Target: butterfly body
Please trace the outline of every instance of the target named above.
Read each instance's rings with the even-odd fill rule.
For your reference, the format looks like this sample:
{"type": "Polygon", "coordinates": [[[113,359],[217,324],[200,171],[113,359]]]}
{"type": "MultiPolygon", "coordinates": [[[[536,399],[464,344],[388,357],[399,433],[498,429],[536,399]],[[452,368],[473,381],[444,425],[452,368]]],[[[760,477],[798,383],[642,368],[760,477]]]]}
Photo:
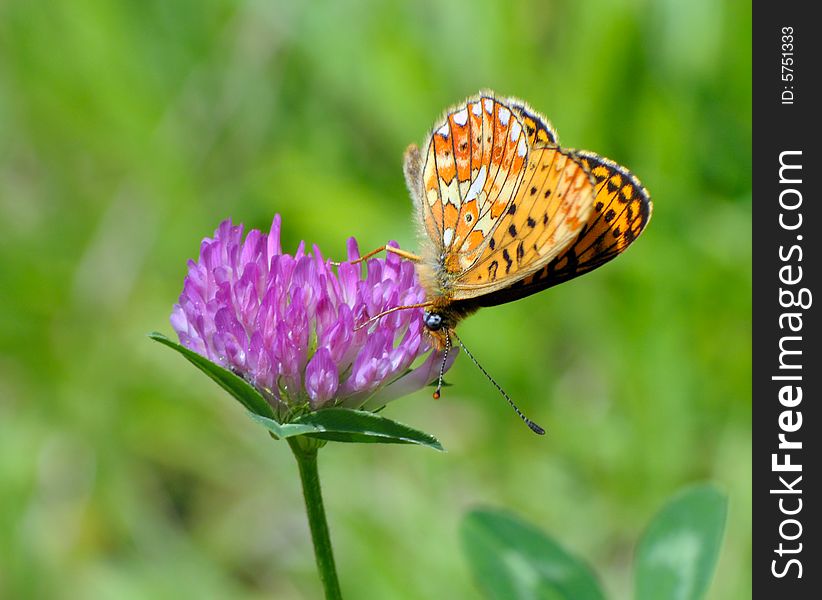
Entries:
{"type": "Polygon", "coordinates": [[[517,98],[499,99],[490,92],[483,92],[448,110],[431,131],[423,152],[413,144],[406,152],[404,166],[407,185],[414,201],[422,240],[421,259],[417,265],[419,280],[427,292],[426,327],[437,348],[446,347],[456,324],[480,308],[513,301],[588,272],[618,255],[639,236],[650,218],[652,207],[648,193],[628,170],[593,153],[561,148],[553,130],[546,120],[517,98]]]}

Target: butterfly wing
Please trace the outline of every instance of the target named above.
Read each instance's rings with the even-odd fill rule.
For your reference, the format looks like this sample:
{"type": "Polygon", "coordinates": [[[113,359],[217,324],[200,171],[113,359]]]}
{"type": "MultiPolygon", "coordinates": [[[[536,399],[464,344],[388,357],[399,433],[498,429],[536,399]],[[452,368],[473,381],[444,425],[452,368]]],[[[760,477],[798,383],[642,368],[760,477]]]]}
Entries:
{"type": "Polygon", "coordinates": [[[517,99],[501,100],[486,92],[448,110],[431,134],[424,155],[413,145],[406,154],[405,171],[408,186],[418,203],[418,215],[433,249],[425,254],[431,265],[422,269],[423,280],[431,292],[455,301],[470,301],[482,306],[497,304],[526,296],[591,270],[618,255],[641,233],[650,215],[651,205],[647,192],[629,171],[592,153],[561,149],[555,133],[546,120],[517,99]]]}
{"type": "Polygon", "coordinates": [[[489,94],[481,94],[446,112],[431,135],[423,158],[413,146],[406,155],[405,169],[408,186],[419,202],[422,227],[433,244],[435,257],[444,257],[438,268],[454,299],[477,295],[505,286],[528,274],[529,269],[552,258],[546,251],[555,253],[573,239],[587,216],[578,211],[588,205],[582,198],[591,194],[592,187],[579,160],[556,147],[556,134],[543,120],[520,101],[498,99],[489,94]],[[478,276],[478,269],[499,269],[497,274],[478,276]],[[527,230],[529,234],[513,243],[514,232],[527,230]],[[529,210],[534,206],[542,212],[529,218],[529,210]],[[536,193],[542,194],[544,202],[537,202],[536,193]]]}
{"type": "Polygon", "coordinates": [[[531,149],[525,177],[511,199],[507,209],[497,220],[490,230],[480,256],[459,276],[454,285],[453,300],[462,300],[486,295],[505,288],[537,271],[563,251],[577,237],[587,221],[593,206],[594,188],[592,178],[580,160],[573,155],[557,147],[538,144],[531,149]]]}
{"type": "Polygon", "coordinates": [[[515,99],[509,99],[509,103],[511,110],[515,113],[522,123],[526,131],[527,138],[530,145],[542,144],[548,146],[558,146],[557,134],[544,117],[533,110],[522,101],[515,99]]]}
{"type": "Polygon", "coordinates": [[[548,288],[586,273],[606,263],[625,251],[642,232],[652,216],[652,203],[648,192],[630,171],[608,159],[587,151],[575,151],[575,155],[595,180],[595,196],[589,218],[575,240],[560,253],[537,271],[506,288],[477,298],[478,306],[492,306],[512,301],[548,288]]]}

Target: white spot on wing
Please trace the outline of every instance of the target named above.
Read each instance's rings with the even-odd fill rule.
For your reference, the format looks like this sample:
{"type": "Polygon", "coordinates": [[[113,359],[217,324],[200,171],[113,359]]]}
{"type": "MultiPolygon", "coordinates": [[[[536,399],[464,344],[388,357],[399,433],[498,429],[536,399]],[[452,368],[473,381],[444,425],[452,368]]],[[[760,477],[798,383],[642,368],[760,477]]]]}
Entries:
{"type": "Polygon", "coordinates": [[[499,119],[502,125],[507,125],[511,112],[506,108],[502,107],[499,110],[499,119]]]}
{"type": "Polygon", "coordinates": [[[521,132],[522,128],[519,122],[515,121],[511,127],[510,135],[510,139],[513,143],[517,138],[521,132]]]}
{"type": "Polygon", "coordinates": [[[466,202],[473,200],[476,198],[485,185],[487,177],[487,170],[485,165],[482,165],[476,179],[472,182],[470,187],[466,194],[465,199],[466,202]]]}
{"type": "Polygon", "coordinates": [[[482,112],[481,106],[479,102],[476,103],[472,105],[471,104],[472,112],[475,116],[481,116],[481,110],[482,112]]]}
{"type": "Polygon", "coordinates": [[[449,136],[450,130],[448,125],[447,123],[437,130],[437,134],[441,135],[441,136],[446,138],[449,136]]]}
{"type": "Polygon", "coordinates": [[[450,245],[453,238],[454,233],[454,229],[452,228],[446,228],[444,232],[443,239],[444,245],[448,246],[449,245],[450,245]]]}
{"type": "Polygon", "coordinates": [[[518,147],[517,151],[519,156],[525,156],[527,152],[527,146],[525,142],[525,138],[521,137],[519,141],[518,147]]]}
{"type": "Polygon", "coordinates": [[[465,108],[453,114],[454,122],[461,126],[463,126],[467,123],[468,113],[465,108]]]}
{"type": "Polygon", "coordinates": [[[489,98],[485,98],[484,101],[485,110],[489,113],[492,113],[493,109],[493,100],[489,98]]]}
{"type": "MultiPolygon", "coordinates": [[[[461,202],[461,198],[459,190],[459,181],[455,176],[448,185],[443,188],[443,202],[447,204],[449,203],[455,206],[459,210],[461,202]]],[[[442,186],[442,179],[441,184],[442,186]]]]}

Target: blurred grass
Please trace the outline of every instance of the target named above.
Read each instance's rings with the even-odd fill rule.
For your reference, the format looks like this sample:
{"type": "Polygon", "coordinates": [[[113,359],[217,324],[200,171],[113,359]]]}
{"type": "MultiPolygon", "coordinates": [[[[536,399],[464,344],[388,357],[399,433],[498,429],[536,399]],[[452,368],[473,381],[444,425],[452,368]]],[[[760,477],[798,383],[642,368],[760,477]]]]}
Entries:
{"type": "Polygon", "coordinates": [[[425,392],[389,407],[389,416],[437,434],[451,453],[392,447],[342,447],[324,451],[320,463],[344,591],[352,598],[474,597],[475,593],[457,539],[457,523],[465,509],[477,503],[503,505],[549,532],[573,552],[590,558],[611,597],[628,597],[632,543],[657,506],[684,483],[715,480],[730,494],[729,530],[710,598],[736,598],[750,595],[750,206],[750,5],[738,0],[498,3],[487,0],[457,3],[228,1],[58,2],[7,0],[0,4],[0,404],[0,598],[313,598],[318,590],[293,460],[211,383],[144,337],[151,329],[171,330],[166,320],[198,243],[225,217],[267,228],[275,211],[283,213],[286,248],[306,238],[329,255],[343,256],[345,237],[356,234],[363,249],[394,239],[414,247],[411,207],[400,170],[403,149],[421,139],[443,109],[484,87],[523,98],[551,119],[565,145],[598,151],[632,168],[652,192],[656,211],[648,231],[625,256],[590,276],[516,303],[484,311],[465,322],[460,335],[525,411],[550,431],[544,440],[531,435],[470,363],[461,359],[448,377],[455,385],[436,403],[425,392]]]}

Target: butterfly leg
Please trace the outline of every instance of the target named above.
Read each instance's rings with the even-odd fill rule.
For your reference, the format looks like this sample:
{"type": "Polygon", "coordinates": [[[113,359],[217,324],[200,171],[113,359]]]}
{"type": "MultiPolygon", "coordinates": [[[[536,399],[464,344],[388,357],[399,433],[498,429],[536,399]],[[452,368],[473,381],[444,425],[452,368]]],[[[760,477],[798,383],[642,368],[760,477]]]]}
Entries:
{"type": "MultiPolygon", "coordinates": [[[[352,264],[357,264],[362,262],[383,251],[390,252],[408,260],[415,262],[421,262],[422,257],[396,247],[384,245],[352,261],[346,261],[352,264]]],[[[333,266],[338,266],[342,263],[332,261],[333,266]]]]}

